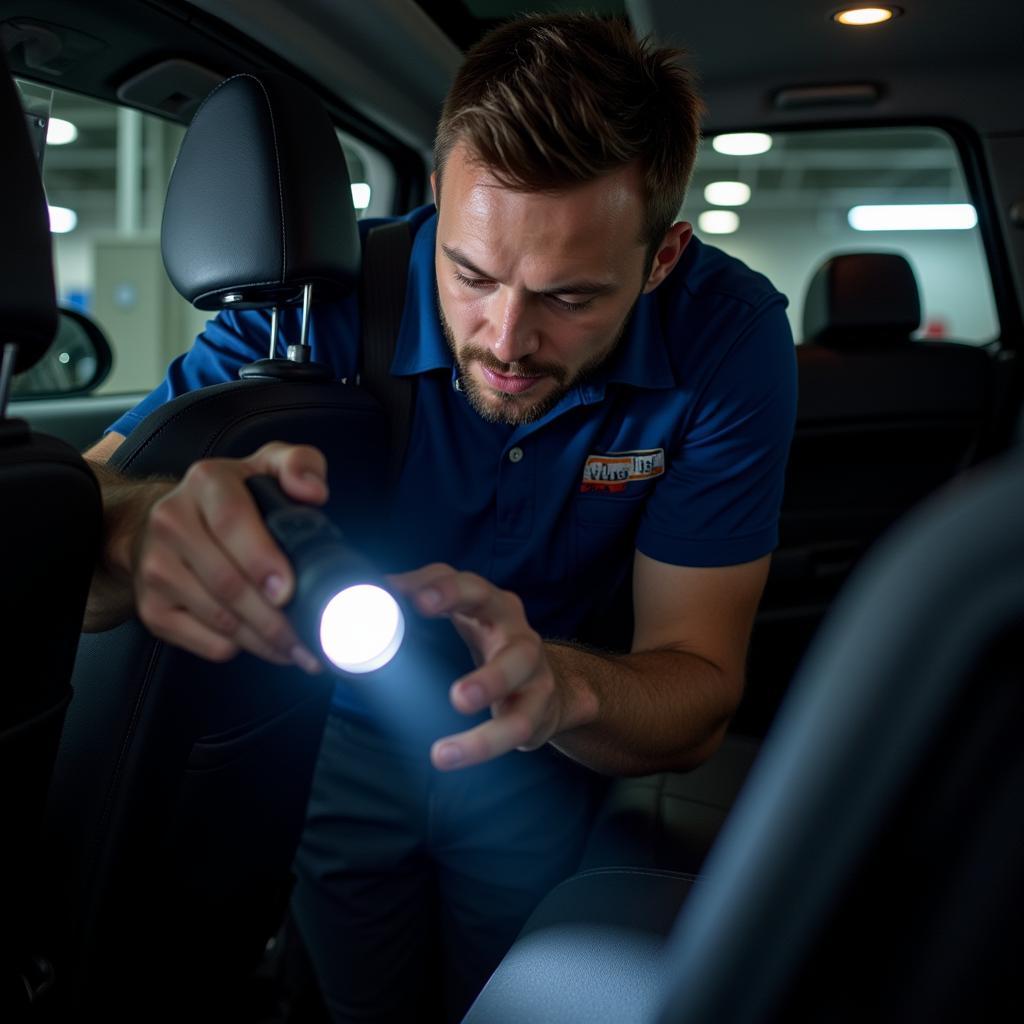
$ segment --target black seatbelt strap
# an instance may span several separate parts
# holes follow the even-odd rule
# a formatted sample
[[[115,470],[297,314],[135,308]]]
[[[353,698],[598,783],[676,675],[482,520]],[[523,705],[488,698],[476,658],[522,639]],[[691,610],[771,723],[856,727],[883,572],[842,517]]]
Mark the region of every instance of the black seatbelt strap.
[[[360,287],[362,326],[361,351],[361,383],[382,405],[388,413],[392,429],[390,451],[389,482],[393,487],[400,472],[409,437],[413,399],[413,385],[411,379],[391,377],[390,372],[404,307],[411,242],[408,224],[404,221],[396,221],[371,229],[364,244]]]

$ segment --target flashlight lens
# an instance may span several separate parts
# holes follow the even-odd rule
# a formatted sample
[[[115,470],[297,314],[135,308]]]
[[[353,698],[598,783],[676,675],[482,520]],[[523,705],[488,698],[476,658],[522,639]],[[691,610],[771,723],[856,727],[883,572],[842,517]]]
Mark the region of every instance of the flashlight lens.
[[[343,589],[329,601],[322,614],[320,628],[321,646],[326,657],[339,669],[352,673],[370,672],[387,664],[398,650],[404,634],[404,619],[396,601],[388,592],[374,585],[362,584]]]

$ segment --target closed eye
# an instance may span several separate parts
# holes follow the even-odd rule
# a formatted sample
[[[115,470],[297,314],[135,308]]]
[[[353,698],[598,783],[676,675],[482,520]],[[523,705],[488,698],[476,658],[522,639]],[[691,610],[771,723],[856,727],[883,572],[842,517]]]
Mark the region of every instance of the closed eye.
[[[490,280],[481,278],[471,278],[466,276],[457,270],[454,273],[455,278],[459,283],[472,288],[478,289],[488,286],[493,283]]]
[[[593,299],[589,299],[581,302],[574,302],[562,299],[554,295],[545,296],[558,308],[570,312],[576,312],[584,310],[591,306]]]
[[[578,312],[586,309],[591,306],[593,298],[584,301],[574,302],[560,298],[556,295],[544,292],[542,296],[558,309],[568,312]],[[453,273],[457,282],[467,287],[478,290],[491,286],[494,282],[487,278],[469,277],[455,269]]]

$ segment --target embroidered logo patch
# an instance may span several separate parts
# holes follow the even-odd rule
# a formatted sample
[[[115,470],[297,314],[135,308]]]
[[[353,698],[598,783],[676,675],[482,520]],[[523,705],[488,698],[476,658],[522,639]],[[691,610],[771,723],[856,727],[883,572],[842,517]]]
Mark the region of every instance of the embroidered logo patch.
[[[588,455],[583,471],[581,492],[621,492],[627,489],[628,484],[662,475],[665,469],[664,450],[660,448],[649,450]]]

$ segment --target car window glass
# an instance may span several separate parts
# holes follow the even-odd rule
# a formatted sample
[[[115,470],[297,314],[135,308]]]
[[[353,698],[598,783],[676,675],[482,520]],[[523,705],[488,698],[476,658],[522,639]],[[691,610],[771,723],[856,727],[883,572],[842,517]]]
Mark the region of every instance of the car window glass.
[[[53,234],[57,290],[60,304],[88,313],[106,333],[113,350],[113,368],[98,391],[103,393],[146,392],[160,382],[171,359],[188,348],[211,314],[193,309],[171,286],[163,269],[159,240],[163,201],[174,160],[185,131],[184,126],[127,108],[55,89],[43,169]],[[385,158],[364,143],[338,133],[348,164],[357,216],[391,214],[394,172]]]
[[[795,339],[801,341],[803,303],[813,272],[828,256],[841,252],[874,251],[901,253],[913,267],[921,295],[922,321],[916,336],[984,344],[998,337],[999,329],[991,282],[981,238],[956,149],[950,137],[942,130],[921,127],[777,132],[745,140],[710,135],[703,141],[683,213],[684,219],[692,221],[699,236],[765,273],[790,300],[789,313]],[[885,208],[926,206],[933,209],[901,211]]]

